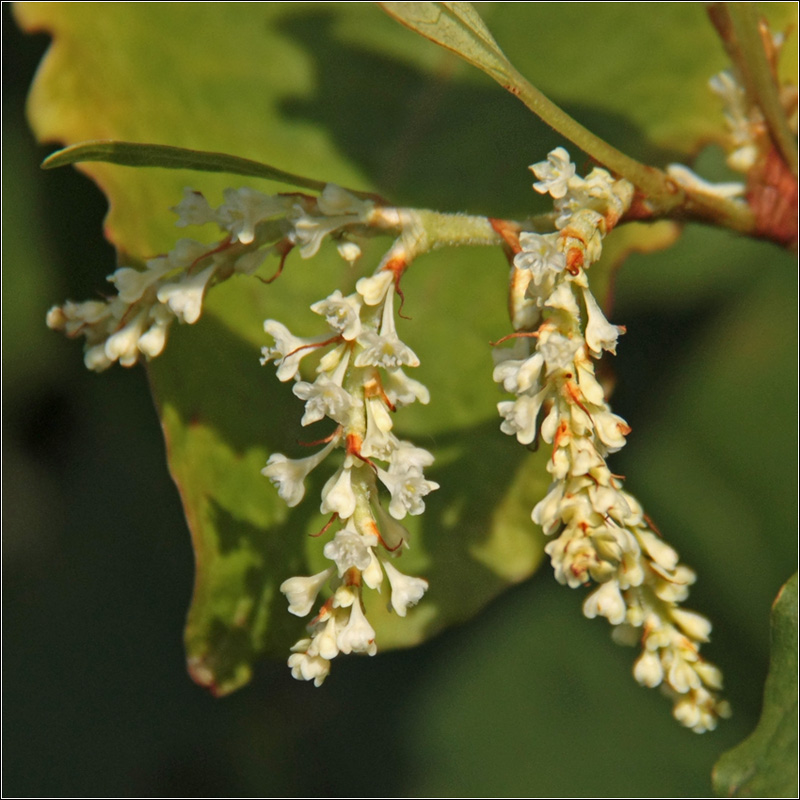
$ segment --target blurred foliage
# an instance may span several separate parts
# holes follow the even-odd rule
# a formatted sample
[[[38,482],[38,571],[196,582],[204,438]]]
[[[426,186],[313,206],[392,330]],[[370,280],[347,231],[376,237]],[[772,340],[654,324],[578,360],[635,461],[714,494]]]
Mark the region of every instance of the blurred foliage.
[[[260,664],[251,687],[220,703],[189,682],[181,668],[180,627],[192,580],[191,550],[181,509],[169,481],[143,371],[114,369],[99,378],[84,371],[77,346],[43,330],[44,312],[54,301],[92,296],[115,260],[99,235],[105,204],[94,187],[76,174],[39,174],[35,165],[48,150],[32,145],[22,117],[22,97],[47,40],[41,36],[25,41],[6,24],[4,126],[4,223],[4,334],[6,731],[4,789],[9,794],[270,795],[706,795],[712,763],[756,725],[767,661],[769,605],[795,558],[795,284],[792,259],[771,245],[739,240],[723,232],[689,228],[669,251],[630,257],[616,279],[614,320],[629,328],[615,363],[618,379],[614,405],[635,430],[616,464],[669,539],[700,575],[690,603],[715,621],[715,636],[707,654],[724,669],[735,717],[701,738],[677,726],[661,697],[634,685],[631,653],[611,644],[604,624],[580,617],[580,593],[559,588],[546,572],[495,601],[478,619],[411,651],[341,660],[322,690],[292,681],[283,662]],[[280,20],[275,26],[252,24],[241,5],[193,6],[198,33],[188,37],[181,5],[167,5],[160,24],[126,28],[161,95],[152,108],[124,82],[111,21],[119,6],[95,6],[96,40],[76,41],[76,55],[92,59],[93,93],[111,89],[118,101],[94,116],[98,128],[131,114],[144,138],[156,119],[166,119],[182,145],[225,150],[232,131],[243,140],[235,152],[316,177],[377,189],[400,203],[523,216],[534,203],[525,164],[542,157],[558,140],[502,91],[404,30],[375,10],[359,6],[256,7]],[[685,158],[704,138],[679,128],[687,96],[704,98],[706,131],[722,124],[704,80],[726,62],[700,6],[561,6],[562,28],[539,24],[536,68],[526,63],[534,6],[482,6],[489,26],[514,63],[583,122],[642,159]],[[449,337],[448,320],[473,290],[497,298],[498,317],[476,319],[461,345],[486,357],[474,367],[490,386],[484,342],[502,332],[503,262],[498,254],[447,254],[460,272],[493,277],[436,286],[434,256],[408,275],[407,295],[432,293],[447,311],[438,322],[415,308],[407,339],[436,375],[442,369],[417,327],[435,342]],[[168,392],[172,365],[193,357],[189,380],[198,381],[219,366],[218,345],[262,344],[258,323],[268,312],[251,302],[255,322],[243,331],[218,312],[239,299],[227,285],[216,292],[208,319],[175,335],[163,360],[153,362]],[[101,181],[116,199],[107,225],[163,249],[173,238],[167,213],[190,176],[155,176],[166,200],[153,205],[147,180],[112,166]],[[476,486],[517,462],[519,447],[496,434],[491,391],[452,407],[453,427],[438,440],[445,473],[467,422],[497,450],[473,467]],[[212,82],[240,81],[227,97],[185,109],[166,41],[186,49]],[[438,550],[428,578],[447,581],[447,556],[459,531],[436,519],[423,539]],[[256,471],[270,444],[283,448],[295,432],[278,430],[265,410],[246,440],[266,447],[246,460]],[[313,263],[315,282],[294,278],[292,303],[304,306],[335,286],[334,267]],[[594,42],[591,68],[576,79],[576,45],[567,57],[556,45],[568,35]],[[236,123],[236,110],[282,118],[265,154],[262,130]],[[250,402],[267,409],[276,389],[255,365]],[[231,43],[203,16],[214,12],[242,21]],[[274,53],[249,80],[254,50],[266,36]],[[724,178],[717,154],[708,150],[699,161],[705,175]],[[333,754],[327,735],[346,723],[346,754]],[[603,82],[614,53],[627,54],[614,81]],[[424,431],[423,409],[406,424],[411,435]],[[662,135],[642,126],[660,114]],[[643,95],[660,99],[643,108]]]

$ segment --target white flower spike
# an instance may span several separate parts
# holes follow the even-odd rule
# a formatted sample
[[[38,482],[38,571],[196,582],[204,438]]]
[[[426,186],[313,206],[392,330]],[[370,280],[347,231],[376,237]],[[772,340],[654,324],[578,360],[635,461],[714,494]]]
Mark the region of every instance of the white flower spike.
[[[611,412],[594,374],[593,361],[606,351],[614,353],[623,328],[609,323],[588,287],[585,271],[601,256],[603,239],[631,203],[632,186],[596,168],[586,180],[577,176],[563,148],[556,149],[545,162],[532,167],[540,181],[535,188],[554,197],[560,234],[520,234],[520,251],[514,259],[512,283],[526,286],[525,294],[512,292],[511,316],[520,335],[512,348],[495,354],[494,379],[517,399],[498,403],[502,430],[527,445],[538,438],[553,448],[547,467],[554,480],[548,493],[533,509],[532,518],[553,540],[546,546],[557,580],[573,588],[592,582],[599,584],[584,600],[583,611],[588,618],[603,616],[628,640],[634,632],[644,651],[634,665],[634,678],[644,686],[662,686],[673,697],[675,718],[698,733],[712,728],[730,709],[716,694],[721,687],[720,671],[699,656],[700,645],[708,641],[712,625],[702,615],[679,608],[695,575],[678,561],[677,553],[652,531],[637,501],[622,489],[622,479],[612,473],[605,462],[608,455],[622,448],[630,429],[624,420]]]

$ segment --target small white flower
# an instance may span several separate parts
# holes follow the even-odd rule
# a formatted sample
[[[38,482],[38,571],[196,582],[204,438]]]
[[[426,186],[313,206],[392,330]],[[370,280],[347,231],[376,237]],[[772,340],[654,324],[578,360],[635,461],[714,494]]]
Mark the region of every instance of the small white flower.
[[[612,625],[618,625],[625,621],[626,609],[624,600],[620,592],[618,584],[614,580],[609,580],[594,591],[585,599],[583,606],[583,613],[587,618],[592,619],[599,615],[607,618]]]
[[[142,271],[127,267],[121,267],[106,278],[115,285],[120,299],[128,304],[132,304],[140,300],[147,289],[162,277],[171,268],[167,264],[158,269],[150,269]]]
[[[392,421],[383,403],[379,398],[371,397],[366,400],[366,434],[361,446],[361,454],[367,458],[377,458],[383,460],[389,459],[397,445],[397,438],[391,433]]]
[[[712,628],[711,622],[706,618],[698,613],[677,608],[670,609],[670,615],[674,621],[688,637],[697,642],[708,642]]]
[[[571,285],[567,282],[559,282],[553,291],[546,297],[542,301],[542,305],[552,309],[556,309],[564,312],[574,319],[580,319],[580,311]]]
[[[586,306],[588,319],[585,331],[586,344],[595,356],[599,356],[604,349],[616,355],[616,347],[619,334],[624,332],[624,328],[610,324],[591,293],[588,289],[583,289],[583,295]]]
[[[146,261],[147,272],[162,273],[169,271],[184,271],[192,267],[206,256],[209,251],[209,245],[190,238],[180,238],[173,248],[165,255],[157,256]]]
[[[229,231],[234,239],[245,245],[254,242],[256,226],[261,222],[287,213],[293,202],[291,198],[278,195],[269,196],[248,187],[238,189],[226,188],[223,194],[225,202],[218,209],[216,215],[220,227]]]
[[[375,643],[375,631],[367,620],[362,610],[360,601],[355,601],[350,608],[350,615],[347,625],[338,631],[336,642],[340,652],[347,654],[354,652],[366,653],[371,656],[376,655],[377,647]]]
[[[589,439],[585,438],[571,439],[570,446],[570,463],[569,474],[576,477],[591,474],[593,470],[596,470],[605,466],[605,462]]]
[[[262,475],[268,478],[278,490],[279,496],[286,502],[289,507],[294,507],[300,503],[305,493],[304,480],[312,470],[317,467],[338,442],[338,439],[333,439],[328,445],[317,453],[309,457],[301,459],[289,459],[281,453],[274,453],[269,458],[266,467],[261,470]]]
[[[663,681],[663,668],[660,660],[656,653],[645,650],[635,663],[633,672],[635,680],[640,684],[649,688],[655,688]]]
[[[86,301],[82,303],[75,303],[68,300],[63,307],[55,306],[49,309],[46,318],[46,325],[53,330],[62,330],[69,336],[73,336],[80,332],[85,325],[93,325],[108,317],[110,313],[110,307],[108,303],[101,301]]]
[[[343,297],[340,291],[336,290],[325,299],[312,305],[311,310],[315,313],[325,317],[326,321],[334,331],[342,335],[345,340],[351,341],[357,338],[361,332],[361,324],[360,315],[362,303],[357,294]]]
[[[292,388],[293,393],[299,398],[306,402],[304,415],[301,420],[301,425],[306,426],[322,419],[326,416],[341,424],[347,422],[347,416],[353,404],[353,397],[328,376],[323,374],[313,383],[302,381],[296,382]]]
[[[186,275],[177,281],[164,284],[158,290],[157,295],[159,302],[167,304],[177,317],[188,324],[194,324],[201,314],[203,297],[207,284],[216,270],[216,266],[212,265],[195,275],[190,276]]]
[[[571,163],[569,153],[562,147],[558,147],[549,153],[546,161],[534,164],[530,167],[539,181],[532,186],[536,191],[542,194],[548,193],[555,199],[563,198],[567,194],[569,181],[575,174],[575,165]]]
[[[672,688],[682,695],[692,689],[697,689],[701,688],[702,682],[692,666],[673,649],[671,653],[673,657],[666,676],[667,681]]]
[[[541,353],[537,352],[525,360],[510,360],[499,363],[495,368],[493,374],[493,380],[502,384],[504,389],[512,394],[527,392],[534,388],[538,388],[539,377],[544,363],[544,358]]]
[[[339,651],[336,640],[337,632],[337,622],[335,614],[321,620],[320,626],[316,628],[311,645],[308,650],[308,655],[317,655],[327,660],[331,660],[338,655]]]
[[[338,471],[327,481],[322,491],[322,502],[320,508],[322,514],[337,513],[341,519],[347,519],[353,515],[356,505],[356,500],[351,481],[351,469],[346,467],[340,467]]]
[[[348,608],[359,599],[359,591],[357,587],[351,585],[341,584],[335,591],[332,598],[332,602],[333,608]]]
[[[758,155],[758,149],[755,143],[755,132],[764,120],[758,109],[748,109],[745,90],[728,71],[723,71],[710,79],[709,87],[724,100],[725,108],[724,115],[730,131],[730,151],[727,157],[727,163],[731,168],[741,172],[748,172],[756,162]]]
[[[380,335],[372,331],[365,331],[358,339],[359,344],[364,348],[356,357],[354,363],[356,367],[377,366],[392,370],[404,366],[419,367],[419,359],[411,349],[399,339],[396,334],[386,336]]]
[[[582,362],[578,360],[576,362],[578,383],[580,390],[584,397],[591,405],[602,406],[605,399],[605,393],[602,387],[595,377],[594,369],[586,362]]]
[[[531,513],[532,521],[543,528],[545,535],[552,535],[561,523],[560,508],[564,493],[565,486],[563,481],[554,481],[549,488],[548,492],[543,499],[536,504]]]
[[[380,503],[376,501],[373,506],[381,537],[381,540],[386,547],[391,550],[395,550],[403,545],[408,546],[409,533],[406,528],[386,511]]]
[[[391,604],[394,611],[401,617],[405,617],[408,608],[417,604],[422,598],[428,587],[428,582],[423,579],[409,576],[402,573],[386,560],[383,565],[391,587]]]
[[[335,216],[352,215],[366,220],[374,205],[371,201],[360,199],[338,185],[329,183],[324,188],[317,201],[318,208],[325,216]]]
[[[114,333],[105,341],[105,356],[112,362],[118,360],[124,366],[130,366],[136,363],[139,354],[138,345],[139,338],[142,336],[147,319],[147,311],[142,311],[123,327]]]
[[[405,375],[404,371],[400,368],[392,370],[388,370],[383,380],[383,389],[390,402],[396,407],[402,407],[418,401],[424,405],[428,404],[430,400],[430,394],[427,388],[420,382]]]
[[[434,463],[434,458],[432,454],[423,448],[420,448],[407,441],[398,441],[391,458],[390,472],[397,473],[415,472],[421,475],[424,468],[430,466]]]
[[[337,249],[341,257],[349,264],[353,266],[357,260],[361,257],[362,252],[360,247],[356,243],[349,241],[342,241],[337,244]]]
[[[334,539],[326,544],[322,551],[325,557],[334,562],[337,568],[339,577],[343,576],[348,569],[354,567],[363,572],[371,565],[372,555],[371,547],[377,545],[377,537],[364,536],[351,528],[346,527],[336,533]]]
[[[98,372],[105,370],[115,362],[107,356],[105,352],[105,345],[102,343],[93,346],[86,349],[84,356],[84,363],[87,369]]]
[[[546,331],[541,335],[538,348],[544,359],[548,376],[557,370],[572,370],[574,359],[582,344],[579,338],[566,336],[556,331]]]
[[[699,659],[694,665],[695,670],[702,680],[704,684],[712,689],[718,690],[722,689],[723,682],[721,670],[712,664]]]
[[[562,272],[566,266],[565,255],[558,250],[558,234],[541,235],[536,233],[522,232],[519,237],[519,242],[522,249],[514,258],[514,265],[520,269],[526,269],[531,272],[534,284],[538,286],[547,278]]]
[[[366,305],[371,306],[375,306],[381,303],[384,299],[390,287],[394,281],[394,274],[390,271],[386,271],[382,270],[373,276],[362,278],[356,283],[356,290],[363,298]]]
[[[261,362],[263,366],[270,361],[275,361],[278,366],[276,374],[280,381],[285,382],[295,378],[298,372],[301,360],[316,349],[316,346],[326,341],[326,337],[308,338],[296,337],[281,323],[274,320],[266,320],[263,325],[265,332],[275,339],[275,346],[271,348],[263,347]]]
[[[148,357],[153,358],[157,356],[163,351],[166,341],[168,328],[174,318],[165,307],[161,305],[157,305],[151,309],[150,316],[152,323],[149,329],[139,338],[137,343],[138,349]]]
[[[309,656],[307,652],[295,652],[289,658],[287,663],[291,670],[294,679],[309,681],[313,680],[316,687],[321,686],[330,671],[330,661],[318,655]],[[305,639],[297,644],[307,646],[312,640]]]
[[[519,444],[528,445],[534,441],[538,430],[537,421],[542,404],[550,392],[550,387],[547,386],[535,395],[520,395],[516,401],[503,401],[497,404],[498,412],[505,418],[501,424],[501,431],[509,435],[515,435]]]
[[[666,169],[667,174],[681,186],[695,192],[728,199],[740,197],[745,193],[745,186],[742,182],[711,183],[703,179],[687,167],[681,164],[669,164]]]
[[[425,504],[422,498],[431,492],[439,488],[439,484],[425,479],[418,470],[407,470],[401,473],[387,472],[378,467],[377,472],[379,478],[391,493],[391,501],[389,507],[389,513],[397,520],[403,519],[407,513],[413,516],[424,513]]]
[[[287,598],[289,605],[289,613],[301,617],[306,616],[311,610],[321,588],[334,572],[335,568],[331,567],[310,577],[295,577],[288,579],[281,584],[280,590]]]
[[[350,222],[347,217],[327,217],[311,216],[297,207],[295,208],[300,210],[298,215],[292,219],[293,230],[289,237],[297,246],[302,258],[308,259],[317,254],[324,238]]]
[[[689,587],[697,580],[694,571],[684,565],[680,565],[674,570],[662,572],[657,564],[653,564],[652,569],[662,578],[654,585],[654,591],[659,598],[669,603],[679,603],[685,601],[689,594]]]
[[[606,447],[610,454],[619,450],[625,445],[626,441],[625,437],[631,430],[624,419],[608,411],[597,411],[592,416],[596,434],[599,439]]]
[[[184,187],[183,197],[179,204],[170,209],[180,217],[176,223],[176,227],[199,226],[216,221],[216,216],[202,193]]]
[[[380,562],[371,547],[370,554],[371,558],[369,566],[363,570],[361,575],[363,583],[371,589],[375,589],[380,593],[383,580],[383,572]]]
[[[664,569],[670,571],[674,570],[678,565],[678,553],[654,533],[643,529],[636,530],[637,537],[642,547],[653,562]]]
[[[596,566],[597,556],[593,544],[589,539],[579,535],[570,535],[570,531],[566,531],[559,538],[551,542],[545,547],[545,551],[550,557],[555,577],[559,583],[569,585],[572,589],[588,582],[590,569]]]

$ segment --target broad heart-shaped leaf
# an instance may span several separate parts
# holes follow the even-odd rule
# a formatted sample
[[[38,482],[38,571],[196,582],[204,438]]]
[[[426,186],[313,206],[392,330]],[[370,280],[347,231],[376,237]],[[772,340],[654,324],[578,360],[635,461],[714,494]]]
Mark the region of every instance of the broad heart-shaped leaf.
[[[247,681],[254,659],[265,653],[284,656],[304,624],[289,615],[278,585],[289,576],[320,570],[322,541],[309,537],[326,522],[316,510],[323,475],[308,490],[308,501],[290,512],[259,471],[272,451],[298,455],[297,439],[319,438],[299,429],[300,403],[258,361],[264,317],[279,317],[300,333],[320,323],[307,306],[339,286],[347,292],[358,277],[330,248],[309,264],[293,257],[283,278],[268,288],[255,279],[237,280],[214,290],[201,323],[175,332],[164,355],[150,365],[149,372],[166,440],[170,469],[181,494],[197,554],[196,586],[185,633],[189,663],[194,679],[222,695]],[[363,180],[319,129],[292,121],[282,108],[310,82],[308,58],[283,31],[295,13],[289,7],[197,8],[189,26],[197,34],[164,46],[157,66],[144,58],[152,31],[188,28],[178,7],[107,7],[99,16],[90,9],[28,6],[17,9],[25,25],[47,24],[56,38],[31,99],[31,116],[41,138],[68,142],[101,136],[198,145],[194,132],[221,118],[226,125],[206,130],[204,148],[262,155],[308,173],[319,158],[319,172],[347,184]],[[505,260],[501,253],[465,252],[421,259],[404,282],[406,312],[414,316],[403,335],[424,361],[418,376],[431,385],[431,408],[412,409],[398,421],[398,430],[436,451],[437,463],[429,475],[443,486],[422,522],[411,520],[412,547],[403,558],[406,571],[426,575],[433,585],[425,604],[402,621],[389,614],[382,599],[369,610],[382,649],[418,643],[445,625],[468,618],[506,585],[526,578],[541,560],[541,542],[530,521],[530,509],[546,489],[545,452],[531,456],[498,432],[489,341],[505,331]],[[102,186],[110,201],[108,235],[125,256],[137,259],[170,246],[175,236],[168,210],[188,182],[214,199],[233,179],[212,175],[124,169],[106,162],[81,165]],[[378,242],[367,248],[362,262],[370,272],[382,253]],[[208,76],[207,60],[216,51],[221,75]],[[232,68],[231,53],[248,53]],[[129,165],[140,153],[121,154]],[[65,80],[73,90],[55,90]],[[292,78],[275,80],[285,69]]]
[[[252,158],[310,177],[378,191],[396,202],[522,218],[537,209],[525,164],[541,159],[558,139],[512,99],[370,6],[116,4],[112,5],[20,4],[16,13],[26,28],[51,30],[56,40],[34,86],[29,113],[39,138],[68,144],[95,138],[161,143]],[[276,586],[286,577],[320,568],[320,542],[305,535],[322,527],[312,499],[326,474],[308,489],[309,502],[289,512],[258,472],[270,451],[298,455],[300,404],[257,363],[264,317],[279,318],[300,334],[318,332],[308,305],[338,287],[347,292],[358,278],[329,249],[309,263],[292,259],[281,279],[269,287],[243,277],[215,289],[199,324],[174,331],[166,352],[149,369],[167,441],[170,467],[183,497],[197,552],[197,583],[186,634],[193,675],[222,694],[246,681],[253,659],[262,653],[282,654],[303,625],[288,616]],[[529,509],[545,489],[544,454],[528,456],[512,440],[498,435],[488,342],[507,332],[504,310],[506,265],[498,252],[458,251],[426,255],[403,279],[411,322],[401,323],[401,333],[423,360],[417,376],[432,388],[431,406],[407,409],[397,421],[400,432],[435,452],[438,462],[430,477],[442,484],[416,528],[403,562],[432,581],[429,596],[405,621],[384,615],[376,624],[380,647],[415,643],[448,623],[469,617],[504,586],[530,574],[541,557],[541,544],[529,520]],[[529,52],[530,31],[548,31],[535,43],[560,102],[614,133],[614,143],[637,154],[694,153],[702,130],[717,129],[717,114],[709,119],[705,80],[725,63],[699,8],[690,12],[663,5],[656,26],[651,5],[606,9],[586,25],[587,7],[516,4],[486,9],[503,30],[499,40],[515,54]],[[217,202],[225,186],[261,183],[205,174],[93,164],[82,167],[102,188],[111,203],[106,231],[123,256],[139,259],[172,247],[176,234],[167,211],[189,184]],[[675,61],[682,81],[660,86],[661,96],[642,114],[642,98]],[[365,251],[363,272],[372,268],[381,254],[377,241]],[[591,53],[591,71],[574,69],[573,52]],[[263,191],[284,191],[287,187],[263,182]],[[572,46],[556,53],[550,37]],[[97,265],[98,286],[110,268]],[[548,47],[555,53],[551,63],[541,56]],[[630,29],[648,32],[631,42]],[[672,135],[661,135],[666,118]]]
[[[780,590],[773,607],[771,618],[771,644],[770,669],[764,691],[764,700],[761,718],[755,730],[745,741],[725,754],[717,763],[714,770],[714,788],[719,795],[729,797],[796,797],[798,789],[797,760],[798,736],[798,577],[796,573]]]

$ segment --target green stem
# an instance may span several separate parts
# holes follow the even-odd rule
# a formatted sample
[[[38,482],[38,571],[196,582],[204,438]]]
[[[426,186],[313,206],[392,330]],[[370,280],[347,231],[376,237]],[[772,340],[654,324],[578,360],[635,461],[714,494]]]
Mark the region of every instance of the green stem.
[[[511,83],[500,83],[509,91],[516,96],[532,111],[555,130],[574,143],[595,160],[620,176],[626,178],[646,196],[648,205],[656,215],[665,215],[683,204],[685,197],[684,190],[676,186],[662,170],[641,163],[623,153],[587,129],[547,97],[514,68]]]
[[[734,2],[725,4],[736,43],[739,57],[737,65],[742,73],[749,99],[762,110],[772,139],[787,165],[791,168],[793,175],[798,176],[798,163],[796,145],[792,134],[789,129],[785,113],[759,31],[759,21],[757,9],[753,3]]]

